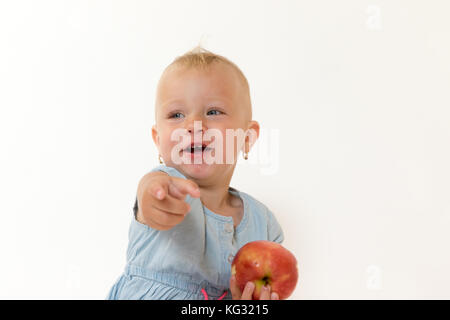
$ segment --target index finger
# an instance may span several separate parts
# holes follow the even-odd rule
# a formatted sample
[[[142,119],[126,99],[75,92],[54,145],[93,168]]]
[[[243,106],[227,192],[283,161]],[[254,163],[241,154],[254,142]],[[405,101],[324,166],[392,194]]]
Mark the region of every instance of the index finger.
[[[172,189],[169,191],[172,191],[172,196],[179,198],[182,194],[183,197],[188,194],[195,198],[200,197],[200,190],[197,184],[189,179],[185,179],[176,177],[171,177],[171,183],[176,189],[176,191]]]
[[[245,286],[244,290],[241,297],[241,300],[252,300],[253,294],[253,292],[255,288],[255,284],[253,282],[249,281]]]

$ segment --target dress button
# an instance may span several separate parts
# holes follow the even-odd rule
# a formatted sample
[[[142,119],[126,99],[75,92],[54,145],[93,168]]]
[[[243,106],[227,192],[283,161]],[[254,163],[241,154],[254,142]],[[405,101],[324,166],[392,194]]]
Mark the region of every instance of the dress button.
[[[232,233],[234,230],[234,228],[232,224],[226,224],[225,227],[225,231],[229,233]]]
[[[235,255],[230,254],[228,257],[228,262],[231,264],[233,262],[234,256]]]

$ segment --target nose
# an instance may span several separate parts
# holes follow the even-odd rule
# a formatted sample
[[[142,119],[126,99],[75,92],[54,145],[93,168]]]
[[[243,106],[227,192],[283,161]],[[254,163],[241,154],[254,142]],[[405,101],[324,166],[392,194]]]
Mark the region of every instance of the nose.
[[[190,134],[195,134],[193,135],[205,133],[206,129],[205,121],[203,120],[199,117],[192,118],[187,120],[185,128]]]

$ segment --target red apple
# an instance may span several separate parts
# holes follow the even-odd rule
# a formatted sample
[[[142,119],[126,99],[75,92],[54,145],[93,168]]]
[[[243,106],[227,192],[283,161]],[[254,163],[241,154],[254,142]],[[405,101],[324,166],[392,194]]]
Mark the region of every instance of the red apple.
[[[260,240],[247,243],[238,251],[232,263],[232,269],[231,273],[236,276],[236,281],[242,293],[247,282],[252,281],[255,285],[255,289],[253,293],[253,300],[259,300],[262,287],[268,283],[271,288],[271,292],[277,292],[280,300],[288,298],[295,288],[298,280],[298,272],[296,259],[292,253],[280,244],[270,241]]]

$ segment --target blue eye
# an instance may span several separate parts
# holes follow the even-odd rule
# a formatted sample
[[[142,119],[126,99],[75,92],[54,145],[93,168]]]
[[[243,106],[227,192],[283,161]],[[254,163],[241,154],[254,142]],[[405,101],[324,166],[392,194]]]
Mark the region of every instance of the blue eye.
[[[221,111],[217,110],[211,110],[207,112],[209,113],[208,114],[213,111],[215,111],[221,113],[223,113]]]
[[[174,117],[177,115],[183,115],[179,112],[177,112],[172,114],[168,117],[171,118],[181,118],[179,117]]]

